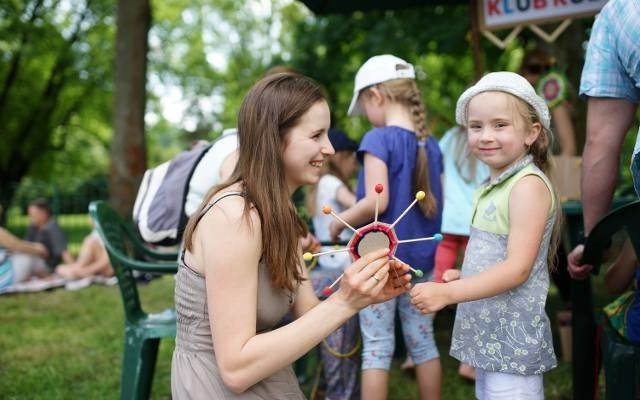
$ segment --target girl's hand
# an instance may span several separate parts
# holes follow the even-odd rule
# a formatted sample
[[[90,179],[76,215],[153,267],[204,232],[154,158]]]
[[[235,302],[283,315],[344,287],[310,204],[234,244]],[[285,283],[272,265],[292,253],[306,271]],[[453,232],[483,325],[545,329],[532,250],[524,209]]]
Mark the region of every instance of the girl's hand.
[[[449,282],[460,279],[460,270],[456,269],[448,269],[443,272],[442,279],[443,282]]]
[[[411,303],[420,311],[424,314],[432,313],[438,311],[449,304],[446,288],[446,284],[431,282],[424,282],[426,283],[421,283],[414,286],[410,293],[411,299]]]
[[[408,266],[388,259],[388,249],[379,249],[362,257],[349,266],[344,272],[344,276],[340,283],[340,290],[335,294],[350,307],[358,311],[367,306],[374,303],[385,301],[407,291],[410,278],[407,274]]]
[[[314,253],[320,250],[321,246],[320,242],[314,235],[309,232],[305,237],[301,237],[300,242],[301,247],[303,252],[309,252]]]

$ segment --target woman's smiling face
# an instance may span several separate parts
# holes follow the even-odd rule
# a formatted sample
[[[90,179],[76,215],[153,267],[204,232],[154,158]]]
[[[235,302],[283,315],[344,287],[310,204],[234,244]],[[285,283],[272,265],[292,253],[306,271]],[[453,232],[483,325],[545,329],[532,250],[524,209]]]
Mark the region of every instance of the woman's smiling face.
[[[324,101],[319,101],[312,106],[300,119],[298,123],[286,134],[284,142],[285,146],[283,156],[285,179],[292,194],[300,186],[306,184],[315,184],[319,179],[322,173],[322,167],[328,156],[334,154],[334,150],[328,138],[328,132],[330,125],[330,114],[328,104]]]

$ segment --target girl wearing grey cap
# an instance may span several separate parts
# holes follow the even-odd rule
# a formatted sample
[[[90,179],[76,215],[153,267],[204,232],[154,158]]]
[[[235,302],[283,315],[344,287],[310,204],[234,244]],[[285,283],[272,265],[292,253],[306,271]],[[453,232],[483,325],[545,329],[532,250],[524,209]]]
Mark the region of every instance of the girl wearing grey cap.
[[[416,285],[411,292],[412,303],[425,313],[434,312],[449,304],[458,303],[450,354],[462,362],[468,363],[477,369],[476,394],[477,399],[544,399],[542,374],[556,366],[549,320],[544,310],[549,286],[548,256],[554,254],[559,230],[557,219],[558,202],[555,191],[547,177],[550,168],[549,153],[551,142],[549,111],[543,99],[537,96],[532,86],[522,76],[509,72],[489,73],[464,93],[457,102],[456,121],[467,128],[469,145],[475,155],[490,167],[490,178],[475,194],[470,236],[461,272],[448,283],[424,283]]]

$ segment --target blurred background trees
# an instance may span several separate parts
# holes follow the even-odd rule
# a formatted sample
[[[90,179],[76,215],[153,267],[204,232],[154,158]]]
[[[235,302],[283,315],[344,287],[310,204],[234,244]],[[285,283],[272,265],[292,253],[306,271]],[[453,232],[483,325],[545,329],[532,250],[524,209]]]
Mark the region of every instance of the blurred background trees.
[[[330,100],[333,124],[344,128],[353,138],[360,138],[368,126],[363,118],[346,118],[355,73],[364,60],[375,54],[393,53],[415,64],[427,108],[431,129],[437,137],[453,124],[456,97],[475,79],[470,42],[470,23],[467,5],[426,6],[390,11],[355,12],[349,15],[315,16],[302,3],[292,0],[181,0],[118,2],[127,6],[149,7],[148,51],[139,43],[128,52],[146,64],[146,85],[139,122],[142,137],[131,137],[122,121],[132,112],[126,105],[119,109],[114,94],[116,85],[116,23],[140,24],[137,19],[116,20],[117,2],[105,0],[7,0],[0,3],[0,204],[6,208],[16,195],[25,201],[30,194],[50,195],[53,189],[41,189],[41,182],[51,183],[61,195],[78,192],[92,181],[105,197],[110,165],[129,165],[128,172],[112,171],[111,186],[115,183],[113,174],[125,174],[130,189],[136,187],[146,165],[156,165],[186,148],[192,140],[216,138],[224,128],[234,127],[239,104],[247,90],[270,66],[288,65],[324,84]],[[575,21],[551,48],[576,90],[583,61],[583,47],[592,19]],[[482,70],[517,69],[525,49],[535,38],[525,32],[504,51],[482,39]],[[584,123],[583,104],[576,99],[573,117],[581,143]],[[135,189],[111,192],[125,208],[132,206]],[[122,39],[126,42],[142,40],[140,34]],[[127,97],[130,102],[141,101]]]

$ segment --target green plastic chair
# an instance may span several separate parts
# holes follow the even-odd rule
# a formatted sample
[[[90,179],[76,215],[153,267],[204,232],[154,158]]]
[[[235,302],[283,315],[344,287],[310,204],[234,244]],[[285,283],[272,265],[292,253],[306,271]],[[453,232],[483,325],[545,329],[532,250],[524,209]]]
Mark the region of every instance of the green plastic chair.
[[[605,371],[606,393],[606,400],[636,399],[636,389],[640,384],[640,347],[633,344],[617,333],[605,320],[602,324],[601,342],[602,359]],[[587,263],[594,266],[594,274],[598,273],[598,268],[602,262],[603,254],[607,249],[613,235],[621,231],[625,231],[635,250],[636,254],[640,256],[640,200],[628,204],[612,211],[600,220],[593,228],[586,240],[583,256],[583,260]]]
[[[155,252],[145,247],[142,243],[115,211],[105,201],[93,201],[89,206],[89,213],[95,224],[95,228],[102,239],[117,277],[125,314],[125,324],[124,353],[121,380],[121,399],[148,399],[150,395],[160,339],[175,337],[176,331],[175,309],[168,309],[156,314],[145,313],[141,306],[136,280],[132,271],[159,273],[177,273],[177,256],[173,254],[164,254]],[[154,258],[155,262],[147,261]]]

